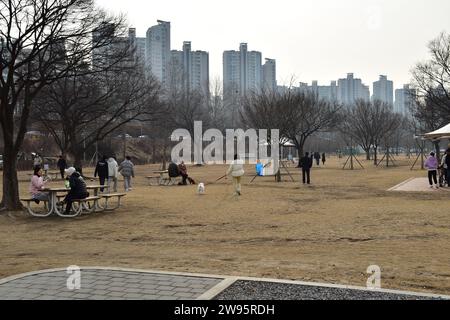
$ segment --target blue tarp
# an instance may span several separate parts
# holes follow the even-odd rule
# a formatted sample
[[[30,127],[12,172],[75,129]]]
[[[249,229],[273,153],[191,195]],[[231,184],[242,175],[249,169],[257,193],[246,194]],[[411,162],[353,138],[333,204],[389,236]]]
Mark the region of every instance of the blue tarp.
[[[256,166],[256,172],[258,176],[263,176],[264,166],[262,163],[257,163]]]

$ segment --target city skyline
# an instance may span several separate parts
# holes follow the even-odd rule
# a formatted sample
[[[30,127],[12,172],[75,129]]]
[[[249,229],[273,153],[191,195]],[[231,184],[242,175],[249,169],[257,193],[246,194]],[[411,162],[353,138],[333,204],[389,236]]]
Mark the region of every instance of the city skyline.
[[[251,1],[241,2],[233,0],[218,5],[205,0],[160,2],[155,10],[155,3],[142,0],[130,0],[125,7],[122,1],[114,0],[96,0],[100,6],[117,13],[122,12],[127,15],[130,26],[137,28],[138,37],[145,36],[146,30],[158,20],[172,21],[172,45],[191,40],[197,47],[210,53],[210,79],[222,78],[222,51],[230,50],[240,43],[247,43],[266,56],[277,60],[278,84],[289,84],[294,77],[294,83],[317,81],[321,84],[328,84],[330,80],[335,79],[352,72],[369,84],[378,80],[380,75],[388,75],[397,89],[410,82],[410,69],[418,62],[428,58],[427,43],[443,31],[450,31],[450,21],[445,14],[450,11],[450,2],[443,0],[432,0],[427,2],[428,6],[423,6],[424,1],[414,1],[398,0],[394,1],[378,0],[362,1],[352,0],[334,1],[328,0],[280,1],[274,6],[271,2],[264,0],[255,3]]]

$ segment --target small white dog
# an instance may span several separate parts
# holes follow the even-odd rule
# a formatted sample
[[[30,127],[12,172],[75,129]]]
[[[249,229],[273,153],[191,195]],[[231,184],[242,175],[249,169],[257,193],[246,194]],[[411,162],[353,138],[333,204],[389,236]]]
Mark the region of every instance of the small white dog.
[[[198,194],[201,195],[205,194],[205,187],[204,183],[199,183],[198,188]]]

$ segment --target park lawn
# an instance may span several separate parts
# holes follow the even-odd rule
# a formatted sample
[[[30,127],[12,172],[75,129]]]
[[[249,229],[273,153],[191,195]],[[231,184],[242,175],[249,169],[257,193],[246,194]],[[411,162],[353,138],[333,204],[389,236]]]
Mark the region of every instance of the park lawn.
[[[382,288],[401,289],[450,294],[450,192],[442,190],[431,193],[406,193],[386,192],[389,188],[409,178],[425,176],[425,171],[409,171],[408,160],[400,161],[404,166],[393,168],[374,168],[372,164],[364,161],[366,170],[342,171],[343,159],[331,158],[325,168],[313,168],[312,174],[313,186],[300,186],[298,169],[291,168],[297,182],[276,183],[272,177],[258,178],[249,186],[255,168],[248,165],[241,198],[234,197],[230,179],[210,184],[226,172],[226,166],[189,167],[189,172],[197,181],[206,183],[206,195],[196,195],[196,186],[150,187],[144,178],[159,166],[138,166],[133,191],[126,196],[123,208],[111,213],[98,213],[67,220],[56,217],[41,219],[30,217],[22,213],[0,214],[0,277],[47,268],[66,267],[70,265],[123,267],[185,272],[277,278],[365,286],[368,276],[365,271],[371,264],[382,267]],[[29,176],[21,171],[21,193],[27,195]],[[52,182],[59,186],[63,182]]]

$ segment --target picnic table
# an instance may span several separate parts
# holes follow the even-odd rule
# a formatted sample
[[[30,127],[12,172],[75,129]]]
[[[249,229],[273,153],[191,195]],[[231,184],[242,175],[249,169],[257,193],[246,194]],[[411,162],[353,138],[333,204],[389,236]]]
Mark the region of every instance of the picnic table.
[[[38,213],[33,210],[30,205],[34,200],[30,198],[25,198],[20,200],[27,202],[27,210],[32,216],[39,217],[47,217],[53,214],[66,218],[70,218],[78,216],[84,211],[90,213],[95,212],[93,211],[114,210],[120,206],[120,199],[126,194],[111,194],[99,196],[99,188],[109,188],[103,185],[93,185],[85,187],[88,190],[93,190],[94,195],[87,198],[74,201],[72,207],[73,213],[68,215],[63,213],[64,211],[64,206],[59,203],[67,194],[70,190],[70,188],[62,187],[51,187],[43,188],[42,191],[49,193],[49,201],[44,201],[46,212],[44,213]],[[116,207],[112,208],[108,206],[108,200],[117,197],[118,199],[118,204]],[[100,198],[105,198],[105,204],[103,207],[100,203]]]
[[[152,172],[156,175],[145,177],[149,180],[149,185],[154,186],[167,186],[176,184],[177,181],[176,178],[170,177],[168,175],[168,170],[158,170]]]
[[[58,205],[59,200],[60,196],[58,196],[58,193],[66,193],[71,189],[64,187],[56,188],[52,188],[48,187],[42,189],[43,192],[47,192],[49,195],[49,201],[45,203],[46,205],[47,213],[41,214],[33,211],[29,205],[29,202],[28,205],[28,210],[31,215],[38,217],[47,217],[53,214],[57,215],[62,216],[62,214],[63,208],[59,208]]]

